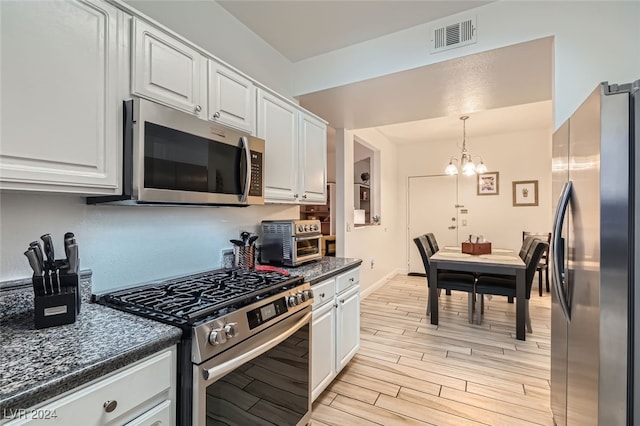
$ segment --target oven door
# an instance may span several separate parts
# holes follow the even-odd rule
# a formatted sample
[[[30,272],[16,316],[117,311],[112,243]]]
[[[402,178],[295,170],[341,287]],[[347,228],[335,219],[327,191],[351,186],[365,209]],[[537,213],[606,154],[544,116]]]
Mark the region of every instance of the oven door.
[[[293,242],[293,254],[292,259],[295,266],[311,260],[322,258],[321,249],[322,234],[318,234],[318,235],[302,237],[294,237]]]
[[[193,365],[193,425],[249,425],[306,425],[310,420],[311,415],[310,352],[310,329],[311,307],[308,307],[268,328],[243,342],[199,365]]]

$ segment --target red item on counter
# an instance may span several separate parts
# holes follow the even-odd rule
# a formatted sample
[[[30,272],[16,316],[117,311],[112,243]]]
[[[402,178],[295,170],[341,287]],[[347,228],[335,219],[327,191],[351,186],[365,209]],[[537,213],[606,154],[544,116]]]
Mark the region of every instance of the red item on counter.
[[[283,269],[272,266],[264,265],[256,265],[254,269],[257,271],[270,272],[276,272],[281,274],[284,276],[289,276],[290,274],[289,272]]]

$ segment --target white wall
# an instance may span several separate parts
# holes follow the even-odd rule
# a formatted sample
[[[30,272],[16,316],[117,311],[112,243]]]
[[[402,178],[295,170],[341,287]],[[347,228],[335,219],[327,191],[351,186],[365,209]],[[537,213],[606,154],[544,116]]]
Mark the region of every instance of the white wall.
[[[550,121],[548,128],[528,129],[512,133],[495,134],[489,137],[467,138],[467,147],[475,154],[481,155],[490,171],[499,171],[499,195],[477,196],[477,176],[470,177],[459,175],[458,182],[459,203],[468,210],[468,214],[459,217],[468,221],[468,226],[460,228],[460,236],[471,234],[482,234],[496,247],[519,249],[522,241],[522,231],[547,232],[551,231],[553,201],[551,195],[551,151],[552,131]],[[399,169],[400,179],[403,185],[399,207],[399,219],[403,224],[403,241],[405,253],[409,243],[407,236],[408,176],[443,175],[445,167],[450,156],[459,156],[459,149],[456,145],[461,141],[456,139],[418,145],[401,145],[398,149],[398,161],[403,166]],[[516,207],[512,206],[512,181],[538,180],[539,200],[538,206]]]
[[[555,128],[560,126],[601,81],[624,83],[640,78],[640,51],[637,44],[640,39],[640,1],[497,1],[472,10],[477,16],[478,40],[475,44],[431,55],[428,50],[429,24],[420,25],[382,37],[304,60],[293,64],[295,80],[294,94],[300,95],[472,54],[554,35],[554,82],[553,95]]]
[[[122,206],[88,206],[82,197],[66,195],[1,192],[0,197],[0,281],[25,278],[32,274],[24,253],[31,241],[39,240],[41,235],[49,232],[53,237],[57,258],[64,258],[63,235],[69,230],[76,235],[80,250],[81,269],[91,269],[93,273],[93,287],[96,292],[147,282],[155,279],[188,274],[221,266],[220,250],[231,247],[229,239],[238,237],[241,230],[257,233],[262,219],[289,219],[299,217],[298,207],[276,206],[251,206],[244,208],[222,207],[144,207]]]
[[[338,221],[338,255],[363,259],[361,273],[361,291],[366,293],[368,289],[398,272],[404,258],[401,215],[402,211],[398,208],[401,185],[399,181],[399,167],[396,146],[375,130],[360,130],[355,132],[344,132],[345,138],[337,144],[338,151],[344,145],[344,156],[338,155],[338,167],[342,167],[344,175],[338,174],[343,180],[341,190],[345,193],[344,222]],[[381,226],[367,226],[355,228],[353,224],[353,171],[354,135],[381,152],[380,170],[372,170],[372,173],[380,173],[380,187],[378,192],[371,196],[378,197],[380,204]],[[375,261],[372,269],[371,259]]]
[[[245,26],[217,3],[211,0],[192,0],[170,1],[144,0],[124,0],[124,2],[167,27],[273,90],[296,101],[292,96],[292,76],[291,62]]]

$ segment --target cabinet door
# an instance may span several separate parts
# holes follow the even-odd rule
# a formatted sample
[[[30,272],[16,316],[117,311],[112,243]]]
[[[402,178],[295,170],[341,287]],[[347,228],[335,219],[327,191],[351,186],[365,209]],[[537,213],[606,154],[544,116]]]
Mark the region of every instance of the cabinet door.
[[[301,202],[316,203],[326,203],[326,186],[327,182],[326,171],[326,165],[327,161],[326,156],[327,147],[326,132],[326,125],[322,122],[307,114],[301,113],[300,117],[299,166],[299,170],[300,182],[299,189],[301,196]]]
[[[118,78],[120,69],[127,69],[128,37],[125,14],[103,1],[85,0],[56,2],[0,1],[0,23],[2,34],[0,85],[2,89],[0,112],[0,138],[2,145],[0,156],[0,188],[92,194],[113,194],[118,189],[121,164],[117,164],[121,154],[121,124],[123,92],[127,84]]]
[[[205,83],[206,62],[200,53],[184,43],[139,19],[133,18],[133,39],[132,88],[133,93],[186,112],[195,114],[201,118],[206,118],[206,113],[202,105],[203,97],[206,90]]]
[[[332,299],[313,312],[312,329],[312,370],[311,374],[312,390],[312,401],[316,399],[335,377],[336,373],[335,365],[336,359],[335,354],[336,310]]]
[[[209,59],[208,64],[208,119],[212,121],[233,127],[254,135],[255,131],[255,88],[252,82],[248,79],[221,64]]]
[[[266,92],[258,90],[258,137],[266,140],[265,194],[265,202],[283,202],[296,203],[298,198],[297,186],[298,164],[298,110],[292,105]]]
[[[359,284],[350,290],[337,296],[338,303],[337,312],[337,372],[341,371],[357,352],[359,348],[360,330],[360,301]]]

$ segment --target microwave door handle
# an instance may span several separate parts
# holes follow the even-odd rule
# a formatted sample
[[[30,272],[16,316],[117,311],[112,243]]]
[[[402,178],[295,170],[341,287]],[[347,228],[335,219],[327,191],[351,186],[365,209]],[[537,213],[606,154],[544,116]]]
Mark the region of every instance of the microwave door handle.
[[[245,179],[243,190],[243,192],[240,198],[240,202],[246,202],[250,186],[251,178],[251,156],[248,141],[246,137],[242,135],[241,139],[242,145],[245,155],[245,166],[246,170]]]

